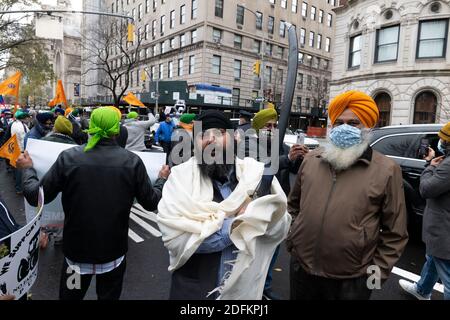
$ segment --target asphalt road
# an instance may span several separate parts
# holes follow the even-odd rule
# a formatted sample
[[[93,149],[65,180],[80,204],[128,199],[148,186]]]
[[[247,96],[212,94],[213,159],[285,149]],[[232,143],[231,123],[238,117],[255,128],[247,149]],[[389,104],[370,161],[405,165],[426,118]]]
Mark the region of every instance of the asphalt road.
[[[167,251],[158,235],[157,225],[152,221],[154,215],[134,210],[134,220],[130,220],[130,227],[133,239],[129,237],[129,251],[127,257],[127,268],[122,295],[122,300],[164,300],[168,298],[170,282],[170,274],[167,270],[169,259]],[[60,246],[56,246],[51,242],[47,249],[40,251],[39,276],[32,290],[32,299],[37,300],[53,300],[58,299],[59,280],[63,259],[62,251]],[[0,161],[0,194],[7,203],[18,223],[25,224],[23,197],[17,195],[14,191],[14,182],[12,174],[7,174],[3,161]],[[419,275],[424,259],[424,245],[420,243],[409,242],[407,247],[397,266],[396,272],[410,278]],[[283,245],[278,259],[274,269],[273,289],[283,299],[289,299],[289,255]],[[401,291],[397,281],[403,277],[393,273],[380,290],[375,290],[372,295],[373,300],[410,300],[411,298]],[[94,280],[86,297],[87,300],[96,299]],[[435,290],[432,299],[442,299],[442,293]],[[405,275],[405,271],[412,273]]]

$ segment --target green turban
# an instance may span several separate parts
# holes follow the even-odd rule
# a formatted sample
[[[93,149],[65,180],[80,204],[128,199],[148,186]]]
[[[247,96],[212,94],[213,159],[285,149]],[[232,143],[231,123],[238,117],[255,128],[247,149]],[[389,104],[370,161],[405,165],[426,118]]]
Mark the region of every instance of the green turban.
[[[196,115],[194,114],[190,114],[186,113],[188,114],[183,114],[180,118],[180,122],[187,124],[189,124],[195,120]]]
[[[119,117],[117,113],[114,109],[107,107],[102,107],[93,111],[92,116],[91,114],[89,129],[84,132],[89,133],[90,137],[87,145],[84,150],[86,152],[94,148],[99,141],[104,138],[111,138],[111,137],[119,134],[120,130],[120,126]]]
[[[268,121],[273,120],[277,121],[278,117],[276,110],[273,108],[267,108],[269,109],[265,109],[258,112],[253,119],[252,127],[256,130],[260,130],[262,128],[266,125]]]
[[[134,119],[138,118],[139,114],[138,116],[138,113],[133,111],[133,112],[128,113],[127,118],[128,119]]]
[[[14,117],[19,120],[24,119],[27,117],[28,117],[28,113],[25,112],[21,110],[20,110],[18,111],[14,114]]]
[[[54,131],[63,134],[68,135],[72,135],[73,131],[73,126],[71,122],[66,118],[60,115],[57,118],[54,125]]]

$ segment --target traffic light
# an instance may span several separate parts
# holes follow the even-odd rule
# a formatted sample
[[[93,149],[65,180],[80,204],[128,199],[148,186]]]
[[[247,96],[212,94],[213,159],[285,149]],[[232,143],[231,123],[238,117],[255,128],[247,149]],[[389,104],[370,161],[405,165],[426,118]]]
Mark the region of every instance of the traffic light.
[[[261,61],[260,60],[256,60],[253,65],[253,72],[254,74],[259,76],[260,74],[261,65]]]
[[[134,24],[129,23],[128,25],[127,32],[128,30],[127,35],[127,41],[130,42],[134,42],[135,27]]]

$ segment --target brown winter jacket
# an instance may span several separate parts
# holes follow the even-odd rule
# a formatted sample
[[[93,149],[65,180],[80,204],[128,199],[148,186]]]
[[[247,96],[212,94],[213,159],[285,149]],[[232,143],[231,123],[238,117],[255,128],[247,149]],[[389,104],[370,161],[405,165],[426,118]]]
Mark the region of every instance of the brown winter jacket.
[[[299,171],[295,185],[289,196],[288,211],[293,217],[293,223],[287,239],[288,249],[307,273],[327,278],[344,279],[359,277],[368,274],[367,268],[372,264],[380,267],[382,279],[386,279],[402,253],[408,239],[405,201],[401,169],[394,161],[379,153],[368,148],[356,163],[346,170],[336,173],[321,156],[322,150],[315,150],[306,157]]]

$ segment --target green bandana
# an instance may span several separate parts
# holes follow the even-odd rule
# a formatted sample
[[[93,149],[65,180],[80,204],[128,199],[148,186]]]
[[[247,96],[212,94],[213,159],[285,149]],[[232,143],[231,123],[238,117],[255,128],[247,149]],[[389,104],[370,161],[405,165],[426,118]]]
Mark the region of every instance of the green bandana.
[[[95,110],[91,115],[89,129],[84,132],[89,133],[90,137],[87,145],[84,150],[86,152],[94,148],[99,141],[104,138],[109,138],[119,134],[120,130],[119,118],[117,112],[110,108],[106,107],[102,107]]]

